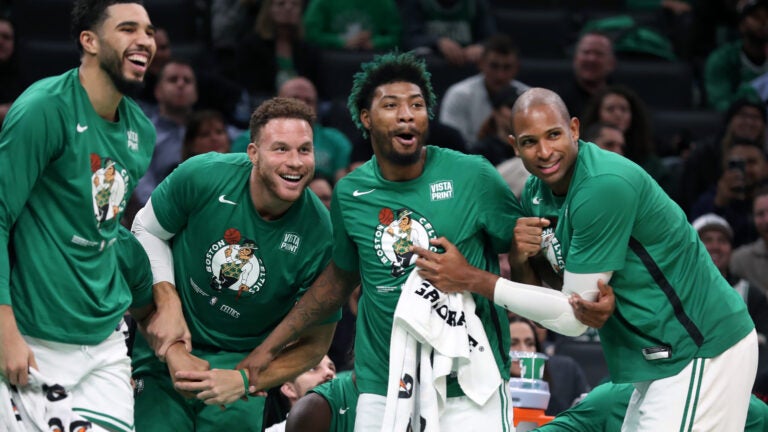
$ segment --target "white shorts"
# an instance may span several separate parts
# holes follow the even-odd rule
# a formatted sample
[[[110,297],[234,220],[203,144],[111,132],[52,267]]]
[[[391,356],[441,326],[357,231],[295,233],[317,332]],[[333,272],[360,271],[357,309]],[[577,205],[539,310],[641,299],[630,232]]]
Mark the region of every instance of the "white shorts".
[[[112,431],[129,432],[134,430],[133,393],[130,382],[131,366],[127,353],[124,335],[116,330],[104,341],[97,345],[78,345],[55,342],[24,336],[25,340],[33,352],[39,369],[47,378],[65,387],[71,393],[73,412],[94,423],[94,431],[106,429]]]
[[[751,391],[756,374],[758,353],[756,332],[753,330],[749,335],[718,356],[710,359],[695,358],[677,375],[657,380],[634,383],[635,389],[630,400],[621,432],[649,431],[743,431],[747,415]]]
[[[448,398],[444,408],[439,414],[440,432],[464,432],[471,431],[494,432],[505,432],[514,431],[512,424],[512,409],[509,403],[506,384],[504,382],[484,406],[478,405],[465,396]],[[386,396],[365,393],[359,396],[356,408],[356,418],[354,432],[381,432],[386,403]]]

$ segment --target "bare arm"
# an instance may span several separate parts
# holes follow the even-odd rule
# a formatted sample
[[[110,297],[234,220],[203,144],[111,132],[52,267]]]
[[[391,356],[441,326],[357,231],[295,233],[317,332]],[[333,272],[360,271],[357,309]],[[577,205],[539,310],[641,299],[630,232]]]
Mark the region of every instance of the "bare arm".
[[[413,251],[419,255],[416,264],[419,268],[419,274],[442,291],[449,292],[470,291],[491,299],[497,304],[520,315],[535,321],[552,330],[567,335],[578,335],[584,332],[587,327],[574,312],[569,298],[574,292],[590,302],[599,303],[597,308],[581,310],[588,314],[594,309],[601,312],[603,307],[613,307],[612,296],[610,304],[596,302],[598,298],[598,280],[608,281],[610,273],[590,275],[576,275],[566,272],[563,292],[539,286],[513,282],[469,265],[455,246],[442,237],[431,241],[432,244],[442,247],[446,253],[438,254],[419,247],[413,247]],[[600,319],[596,317],[589,322],[596,323]]]
[[[290,344],[299,339],[312,326],[329,316],[345,303],[359,281],[359,274],[344,271],[331,262],[283,320],[270,334],[237,368],[247,368],[250,380],[257,382],[263,382],[259,377],[280,354],[287,349]],[[249,385],[249,394],[261,389],[253,385]],[[310,367],[320,361],[319,357]]]

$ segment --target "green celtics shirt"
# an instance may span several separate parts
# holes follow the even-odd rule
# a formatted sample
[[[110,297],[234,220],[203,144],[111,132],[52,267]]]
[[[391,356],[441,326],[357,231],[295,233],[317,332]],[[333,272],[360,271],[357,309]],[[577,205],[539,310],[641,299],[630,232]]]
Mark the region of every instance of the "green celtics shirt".
[[[61,75],[41,80],[29,87],[14,103],[5,120],[0,138],[0,291],[0,304],[12,304],[21,334],[64,343],[91,345],[103,341],[115,328],[133,298],[118,268],[116,244],[120,216],[137,182],[147,169],[155,143],[155,129],[134,101],[124,96],[120,101],[115,122],[105,120],[96,113],[78,77],[78,68]]]
[[[564,270],[579,274],[614,271],[610,284],[615,289],[616,311],[599,332],[612,380],[618,383],[646,381],[675,375],[694,358],[710,358],[718,355],[746,336],[754,327],[742,299],[721,275],[683,212],[641,168],[623,157],[600,149],[592,143],[581,142],[571,182],[566,197],[555,197],[547,185],[534,176],[529,179],[520,199],[524,214],[550,218],[556,225],[543,233],[546,254],[554,270],[562,274]]]
[[[331,413],[329,432],[353,432],[356,415],[356,407],[358,400],[359,393],[353,380],[353,374],[350,370],[338,373],[335,379],[317,386],[307,393],[316,393],[324,398],[328,403]]]
[[[355,369],[360,393],[386,394],[390,340],[394,312],[403,284],[414,267],[416,256],[407,250],[411,244],[435,250],[428,240],[443,236],[456,245],[471,265],[498,273],[498,254],[509,250],[513,229],[519,213],[519,206],[514,196],[496,170],[482,157],[465,155],[451,150],[428,146],[424,171],[418,178],[409,181],[393,182],[385,180],[380,173],[375,157],[339,181],[333,193],[331,212],[334,229],[334,263],[346,271],[361,273],[362,289],[356,326],[355,353]],[[485,297],[475,296],[476,312],[482,321],[502,377],[508,377],[508,358],[509,336],[506,312]]]
[[[249,352],[259,344],[283,318],[330,261],[332,233],[328,211],[308,188],[280,219],[265,221],[255,210],[250,193],[249,178],[253,166],[245,153],[229,154],[209,153],[187,160],[159,185],[152,195],[151,200],[157,219],[165,230],[175,234],[171,240],[176,285],[195,349]],[[137,346],[134,366],[140,364],[142,358],[154,358],[143,340]],[[339,314],[331,319],[339,320]]]

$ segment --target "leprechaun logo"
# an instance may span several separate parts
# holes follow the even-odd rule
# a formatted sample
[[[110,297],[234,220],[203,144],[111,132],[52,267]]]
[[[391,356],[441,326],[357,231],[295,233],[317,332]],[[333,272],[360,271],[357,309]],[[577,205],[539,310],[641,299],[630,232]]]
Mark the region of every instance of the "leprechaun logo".
[[[117,221],[121,212],[123,211],[126,205],[126,198],[125,193],[129,178],[127,171],[117,166],[115,161],[108,157],[102,157],[97,154],[93,153],[90,156],[93,205],[98,227],[102,228],[103,224],[108,221]]]
[[[405,274],[406,270],[415,263],[417,256],[409,250],[413,244],[436,252],[436,247],[429,245],[430,240],[437,237],[433,226],[427,219],[406,208],[401,208],[394,211],[390,208],[382,208],[378,216],[379,220],[374,237],[374,246],[376,253],[382,264],[391,266],[391,274],[395,277]]]
[[[206,256],[206,270],[211,274],[210,287],[214,291],[223,293],[230,292],[236,292],[235,300],[239,299],[243,296],[249,296],[258,292],[265,283],[266,273],[262,260],[257,254],[258,248],[254,241],[243,237],[239,230],[230,227],[224,233],[223,238],[210,246]]]

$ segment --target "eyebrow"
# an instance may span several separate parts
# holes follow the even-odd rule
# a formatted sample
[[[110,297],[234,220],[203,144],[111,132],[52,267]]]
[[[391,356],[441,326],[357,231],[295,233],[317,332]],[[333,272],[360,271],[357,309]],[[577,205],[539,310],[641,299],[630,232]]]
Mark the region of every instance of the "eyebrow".
[[[420,93],[415,93],[405,97],[401,97],[393,95],[384,95],[383,94],[382,99],[393,99],[397,100],[402,99],[406,99],[423,98],[423,95]]]
[[[114,27],[117,28],[124,26],[140,27],[139,23],[135,21],[122,21],[124,22],[120,22]],[[147,28],[151,30],[156,30],[156,27],[152,24],[151,23],[147,25]]]

